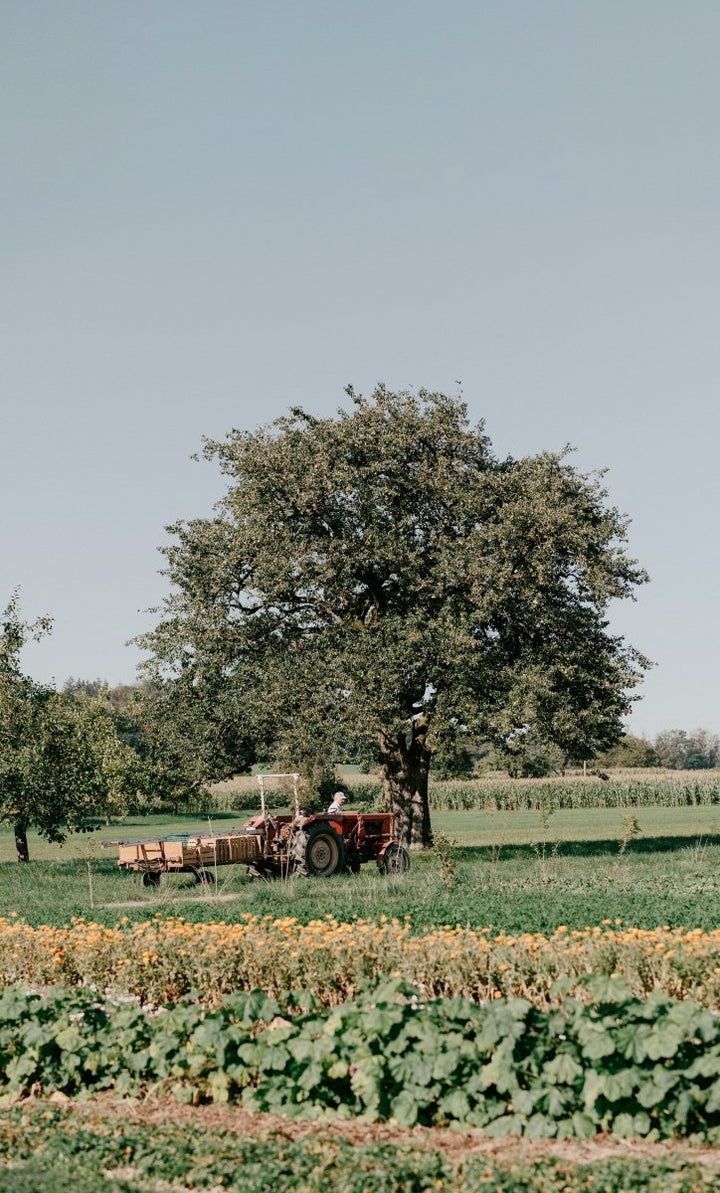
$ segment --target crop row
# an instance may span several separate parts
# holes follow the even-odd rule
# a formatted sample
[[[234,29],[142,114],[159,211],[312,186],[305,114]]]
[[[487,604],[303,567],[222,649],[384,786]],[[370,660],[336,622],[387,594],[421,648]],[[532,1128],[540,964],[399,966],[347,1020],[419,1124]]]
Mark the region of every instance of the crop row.
[[[720,805],[720,775],[716,772],[705,774],[694,772],[691,776],[684,773],[676,776],[614,777],[604,780],[594,777],[585,779],[579,776],[545,779],[476,781],[448,780],[431,786],[431,806],[437,810],[463,810],[482,809],[502,811],[553,809],[671,807]]]
[[[446,811],[469,810],[506,810],[579,809],[592,807],[609,808],[710,806],[720,805],[720,772],[693,771],[687,772],[634,775],[614,775],[606,779],[595,776],[585,778],[580,775],[534,779],[491,778],[447,780],[430,780],[430,803],[433,810]],[[218,810],[257,810],[259,798],[256,787],[229,787],[213,792],[212,805]],[[380,780],[349,781],[345,785],[354,808],[368,808],[380,805],[382,792]],[[283,807],[289,803],[288,791],[269,789],[266,794],[271,806]]]
[[[79,919],[66,927],[32,926],[16,917],[0,920],[0,983],[27,982],[41,987],[58,983],[135,997],[155,1005],[171,1005],[187,994],[210,1004],[231,993],[259,989],[274,997],[291,990],[308,989],[324,1006],[350,999],[364,981],[400,977],[429,997],[463,997],[482,1002],[503,996],[523,997],[540,1006],[552,1005],[566,994],[582,997],[588,975],[621,975],[634,995],[642,997],[657,989],[674,998],[691,998],[708,1007],[720,1009],[720,930],[641,929],[605,922],[603,926],[570,931],[561,925],[551,935],[491,933],[486,929],[447,926],[414,932],[409,919],[356,920],[346,923],[327,917],[303,925],[294,917],[258,917],[246,913],[238,923],[195,923],[179,918],[160,918],[134,923],[123,921],[112,927]]]
[[[460,1162],[429,1145],[394,1144],[384,1140],[354,1144],[332,1129],[294,1139],[281,1132],[258,1138],[195,1123],[149,1123],[111,1115],[80,1116],[76,1111],[35,1105],[0,1112],[0,1183],[4,1193],[76,1193],[158,1193],[169,1188],[224,1189],[247,1193],[526,1193],[621,1193],[638,1188],[648,1193],[710,1193],[717,1188],[718,1172],[684,1155],[635,1158],[617,1154],[583,1163],[548,1154],[533,1159],[523,1155],[495,1157],[465,1155]]]
[[[679,1137],[720,1142],[720,1016],[689,1001],[677,1002],[658,994],[644,1001],[630,998],[619,979],[601,979],[596,984],[589,1005],[568,999],[559,1008],[544,1012],[523,999],[502,1000],[481,1006],[463,999],[419,1000],[414,989],[398,981],[366,987],[355,1000],[332,1009],[311,1007],[300,1015],[259,992],[237,995],[212,1010],[190,1002],[157,1014],[133,1004],[112,1005],[85,992],[56,989],[41,996],[22,987],[6,988],[0,997],[0,1085],[6,1096],[60,1093],[70,1097],[108,1090],[129,1097],[165,1093],[189,1104],[215,1101],[302,1119],[361,1117],[370,1122],[391,1121],[402,1127],[460,1125],[480,1128],[491,1137],[588,1138],[600,1132],[652,1140]]]

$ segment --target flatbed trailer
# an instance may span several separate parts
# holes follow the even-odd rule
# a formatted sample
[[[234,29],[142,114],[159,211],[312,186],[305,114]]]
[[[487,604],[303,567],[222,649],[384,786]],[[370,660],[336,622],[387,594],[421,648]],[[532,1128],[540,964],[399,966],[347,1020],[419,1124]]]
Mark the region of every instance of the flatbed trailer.
[[[262,840],[260,833],[238,829],[215,831],[191,832],[158,837],[102,842],[103,848],[114,846],[119,848],[118,867],[141,873],[144,886],[158,886],[162,873],[189,873],[195,876],[197,882],[210,883],[214,881],[216,867],[231,864],[244,863],[250,866],[263,855]]]

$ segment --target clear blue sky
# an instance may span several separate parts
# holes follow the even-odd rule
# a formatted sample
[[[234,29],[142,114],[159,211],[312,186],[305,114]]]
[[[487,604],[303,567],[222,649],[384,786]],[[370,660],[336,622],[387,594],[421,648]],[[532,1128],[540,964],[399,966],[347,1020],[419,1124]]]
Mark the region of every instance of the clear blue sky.
[[[480,0],[323,0],[4,0],[0,8],[0,136],[2,272],[1,602],[20,585],[24,613],[54,616],[54,636],[25,652],[24,667],[41,680],[81,677],[131,682],[139,655],[124,643],[153,622],[144,611],[166,592],[158,553],[168,522],[209,512],[222,486],[212,466],[190,461],[202,438],[267,421],[295,402],[328,414],[343,401],[343,385],[464,389],[474,420],[483,417],[498,453],[520,455],[573,443],[580,468],[606,467],[612,501],[632,517],[631,549],[653,576],[635,605],[617,609],[612,624],[656,661],[630,726],[647,734],[671,726],[720,728],[717,543],[720,315],[720,5],[708,2]]]

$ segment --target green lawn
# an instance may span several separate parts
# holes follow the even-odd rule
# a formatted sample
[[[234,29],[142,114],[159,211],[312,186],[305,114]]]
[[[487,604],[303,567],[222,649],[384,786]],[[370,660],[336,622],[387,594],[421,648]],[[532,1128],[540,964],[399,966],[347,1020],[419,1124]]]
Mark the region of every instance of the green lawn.
[[[0,832],[0,914],[17,913],[33,923],[62,923],[79,914],[111,924],[124,915],[134,919],[160,914],[183,915],[192,920],[237,919],[245,912],[276,915],[295,914],[304,921],[331,913],[338,918],[410,914],[415,925],[460,922],[506,929],[547,931],[562,923],[575,928],[615,918],[649,928],[663,923],[708,928],[720,925],[720,809],[707,807],[641,809],[635,814],[642,833],[620,855],[625,813],[616,809],[563,810],[544,820],[538,812],[436,812],[433,827],[454,842],[456,882],[446,881],[436,854],[414,854],[409,875],[387,879],[370,864],[359,875],[261,884],[248,879],[243,866],[219,867],[217,889],[198,888],[189,875],[164,876],[158,890],[145,890],[137,877],[117,870],[115,849],[101,849],[101,841],[208,827],[201,817],[137,819],[71,839],[61,847],[31,839],[31,863],[21,866],[13,861],[12,834]],[[227,813],[213,817],[213,827],[228,828],[245,817]]]

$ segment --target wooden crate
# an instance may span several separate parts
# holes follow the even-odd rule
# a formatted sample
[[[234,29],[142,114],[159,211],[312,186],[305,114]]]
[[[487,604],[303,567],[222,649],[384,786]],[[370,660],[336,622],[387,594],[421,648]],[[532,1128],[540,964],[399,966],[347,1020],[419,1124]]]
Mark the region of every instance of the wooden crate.
[[[259,834],[225,832],[196,834],[172,838],[148,839],[107,843],[117,845],[119,849],[118,866],[143,871],[189,871],[222,865],[255,861],[262,856],[262,839]]]

